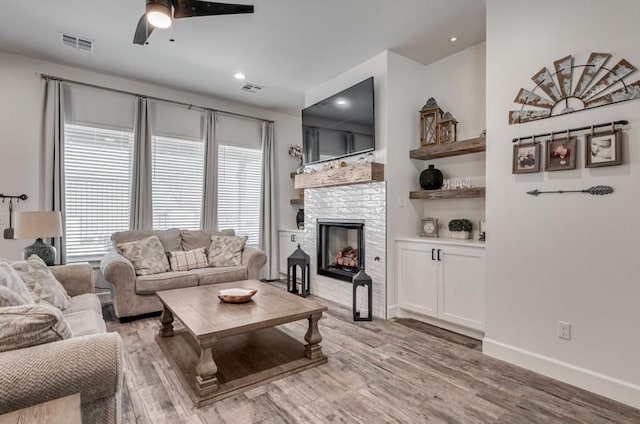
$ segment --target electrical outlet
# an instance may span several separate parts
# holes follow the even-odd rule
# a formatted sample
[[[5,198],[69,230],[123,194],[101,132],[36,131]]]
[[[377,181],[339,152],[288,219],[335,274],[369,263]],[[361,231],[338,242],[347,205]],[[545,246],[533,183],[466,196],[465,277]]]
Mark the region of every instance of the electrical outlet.
[[[570,340],[571,338],[571,323],[562,321],[558,321],[557,324],[557,334],[558,338],[566,340]]]
[[[407,197],[404,195],[400,195],[398,198],[398,206],[401,207],[406,207],[407,203]]]

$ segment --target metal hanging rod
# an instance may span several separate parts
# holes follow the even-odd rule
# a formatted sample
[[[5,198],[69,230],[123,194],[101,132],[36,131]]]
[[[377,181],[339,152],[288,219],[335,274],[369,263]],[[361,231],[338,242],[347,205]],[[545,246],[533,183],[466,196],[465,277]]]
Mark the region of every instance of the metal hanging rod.
[[[55,76],[44,74],[40,74],[41,78],[45,80],[53,80],[103,90],[122,94],[131,95],[178,105],[186,107],[190,109],[215,112],[227,115],[256,120],[271,123],[275,122],[274,121],[253,116],[210,108],[172,100],[158,97],[151,96],[144,94],[111,88],[97,85],[74,80],[67,79]]]
[[[572,133],[580,132],[585,131],[590,131],[594,129],[606,127],[612,127],[612,128],[625,126],[630,123],[626,120],[620,120],[588,126],[579,127],[560,131],[555,131],[550,133],[538,134],[526,137],[513,138],[512,141],[514,143],[525,140],[532,139],[542,138],[547,137],[553,137],[557,135],[566,135],[568,136]]]
[[[9,199],[11,200],[15,199],[19,201],[21,200],[24,201],[28,199],[28,197],[26,194],[16,195],[10,195],[0,194],[0,199],[2,199],[4,203],[5,199]]]

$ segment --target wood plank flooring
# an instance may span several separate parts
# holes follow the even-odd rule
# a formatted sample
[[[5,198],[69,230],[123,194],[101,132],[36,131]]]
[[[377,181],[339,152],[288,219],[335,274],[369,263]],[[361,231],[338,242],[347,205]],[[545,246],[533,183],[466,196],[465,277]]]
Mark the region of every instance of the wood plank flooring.
[[[107,323],[109,330],[120,332],[125,344],[125,385],[123,405],[123,423],[227,423],[232,424],[305,423],[476,423],[516,424],[525,423],[640,423],[640,411],[591,393],[483,355],[475,343],[443,336],[439,330],[426,329],[423,323],[376,320],[372,322],[352,322],[350,309],[326,301],[329,309],[318,326],[323,337],[322,350],[329,358],[328,364],[304,371],[203,408],[195,409],[185,390],[154,340],[159,326],[157,316],[124,323],[113,321]],[[307,329],[306,320],[278,327],[301,342]]]

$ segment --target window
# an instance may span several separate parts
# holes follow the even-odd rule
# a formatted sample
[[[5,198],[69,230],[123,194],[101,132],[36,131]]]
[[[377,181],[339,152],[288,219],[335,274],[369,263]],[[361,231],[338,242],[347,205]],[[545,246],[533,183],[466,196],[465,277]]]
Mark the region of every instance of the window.
[[[65,124],[65,151],[64,162],[66,218],[66,250],[68,262],[98,260],[111,248],[110,238],[112,233],[129,229],[129,221],[133,144],[133,132],[78,125]]]
[[[204,141],[196,140],[158,136],[154,136],[152,140],[152,161],[153,229],[164,229],[176,227],[183,229],[200,229],[204,171]]]
[[[234,229],[238,235],[248,235],[247,245],[257,247],[259,242],[260,217],[261,179],[262,153],[260,149],[234,146],[221,144],[218,148],[218,229]]]

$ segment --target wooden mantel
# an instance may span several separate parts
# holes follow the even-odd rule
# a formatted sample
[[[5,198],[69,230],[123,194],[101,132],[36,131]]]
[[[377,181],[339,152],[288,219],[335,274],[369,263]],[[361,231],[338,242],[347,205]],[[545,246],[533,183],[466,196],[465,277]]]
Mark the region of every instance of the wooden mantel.
[[[300,189],[315,188],[335,186],[357,184],[384,181],[384,164],[380,163],[368,163],[349,166],[304,174],[295,175],[295,188]]]

